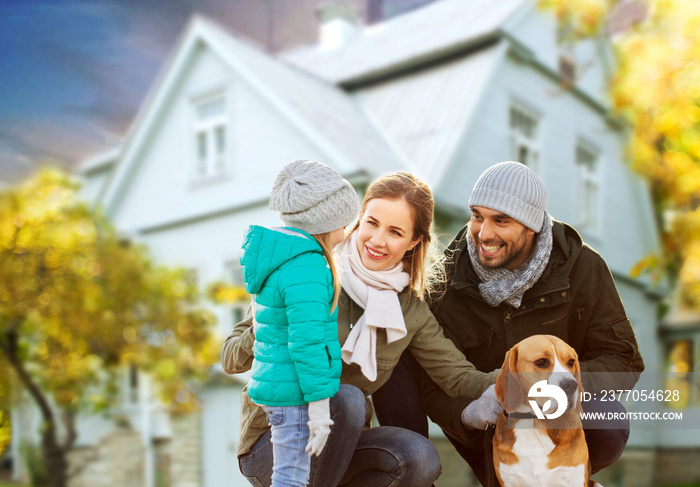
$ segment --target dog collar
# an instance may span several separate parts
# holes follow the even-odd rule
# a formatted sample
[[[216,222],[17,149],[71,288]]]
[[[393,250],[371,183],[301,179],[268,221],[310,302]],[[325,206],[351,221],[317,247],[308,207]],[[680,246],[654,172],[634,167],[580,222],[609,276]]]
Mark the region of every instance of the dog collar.
[[[507,418],[518,419],[536,419],[536,417],[533,413],[515,412],[512,413],[504,412],[504,414]]]

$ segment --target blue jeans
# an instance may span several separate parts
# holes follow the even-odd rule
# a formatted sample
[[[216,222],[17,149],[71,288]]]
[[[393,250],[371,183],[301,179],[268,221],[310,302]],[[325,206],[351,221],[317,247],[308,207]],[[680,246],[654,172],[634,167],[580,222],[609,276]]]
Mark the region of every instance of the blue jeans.
[[[420,435],[402,428],[388,427],[364,428],[366,407],[364,394],[354,386],[341,384],[339,391],[330,401],[331,418],[334,422],[328,441],[320,456],[311,458],[311,471],[308,485],[314,487],[428,487],[440,476],[441,468],[438,453],[430,441]],[[271,432],[267,432],[248,453],[239,459],[240,470],[253,486],[271,486],[273,458]]]
[[[271,428],[271,442],[273,446],[273,456],[272,487],[306,487],[309,478],[310,468],[310,456],[304,451],[309,438],[308,418],[308,405],[302,406],[263,406],[269,424]]]

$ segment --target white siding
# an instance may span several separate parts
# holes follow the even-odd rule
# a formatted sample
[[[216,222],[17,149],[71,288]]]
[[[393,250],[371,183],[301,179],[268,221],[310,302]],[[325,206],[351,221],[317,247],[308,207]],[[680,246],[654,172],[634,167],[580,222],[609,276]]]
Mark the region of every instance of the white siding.
[[[575,194],[576,175],[574,161],[576,143],[581,138],[594,142],[601,152],[601,216],[600,237],[583,234],[584,239],[600,252],[614,271],[627,275],[632,267],[649,252],[656,249],[657,242],[648,237],[654,233],[649,228],[653,223],[648,212],[639,210],[648,208],[647,196],[637,188],[640,184],[623,161],[623,139],[618,131],[608,126],[601,115],[570,92],[556,93],[554,83],[527,66],[513,61],[506,61],[479,105],[479,115],[468,128],[464,140],[454,155],[449,177],[445,178],[439,193],[451,204],[465,208],[468,195],[481,172],[491,165],[509,158],[508,111],[513,100],[523,103],[541,116],[540,122],[541,152],[540,174],[548,190],[550,212],[556,218],[573,224],[576,202],[570,196]]]
[[[508,21],[504,27],[518,42],[525,45],[532,53],[539,62],[555,73],[559,73],[559,61],[560,47],[557,43],[556,33],[557,25],[555,17],[551,11],[538,8],[528,8],[522,10]],[[571,52],[578,69],[578,79],[575,85],[589,96],[601,103],[607,104],[608,100],[605,82],[607,76],[606,71],[606,64],[611,61],[609,48],[604,41],[583,40],[576,43]]]
[[[208,388],[201,396],[203,401],[202,420],[203,435],[202,440],[203,449],[201,453],[203,465],[203,472],[202,487],[244,487],[250,485],[240,472],[236,452],[240,429],[240,398],[241,386],[232,382],[231,384]]]
[[[204,50],[193,62],[186,77],[172,97],[173,102],[160,118],[154,134],[138,156],[134,170],[116,209],[114,219],[119,229],[129,232],[154,225],[177,221],[267,198],[275,176],[284,164],[300,158],[314,159],[325,163],[324,155],[291,126],[282,120],[272,107],[257,95],[255,91],[235,78],[221,61],[208,50]],[[191,184],[190,173],[193,141],[189,115],[191,97],[226,87],[231,98],[230,125],[230,173],[228,177],[220,177],[208,184]]]

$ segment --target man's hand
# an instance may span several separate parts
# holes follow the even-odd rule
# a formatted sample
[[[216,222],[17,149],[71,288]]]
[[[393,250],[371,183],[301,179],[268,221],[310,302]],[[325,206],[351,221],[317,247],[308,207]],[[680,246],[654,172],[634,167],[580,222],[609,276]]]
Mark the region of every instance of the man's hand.
[[[334,422],[330,419],[329,398],[317,401],[310,402],[308,406],[309,421],[308,424],[310,432],[309,439],[305,450],[310,456],[314,455],[319,456],[324,448],[330,433],[330,427]]]
[[[461,418],[462,423],[466,429],[478,429],[483,430],[490,424],[495,424],[498,417],[504,410],[500,404],[495,394],[495,385],[492,385],[484,391],[480,398],[472,402],[462,411]]]

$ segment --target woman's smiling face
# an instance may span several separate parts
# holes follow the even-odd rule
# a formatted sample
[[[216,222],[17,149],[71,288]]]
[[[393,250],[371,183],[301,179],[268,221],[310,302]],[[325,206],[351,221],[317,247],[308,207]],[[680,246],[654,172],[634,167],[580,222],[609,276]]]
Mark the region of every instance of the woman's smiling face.
[[[367,202],[359,224],[357,243],[362,262],[367,269],[377,271],[389,269],[398,263],[404,256],[406,252],[416,246],[421,238],[413,239],[414,227],[412,212],[407,202],[401,198],[396,200],[381,198],[375,198]]]

